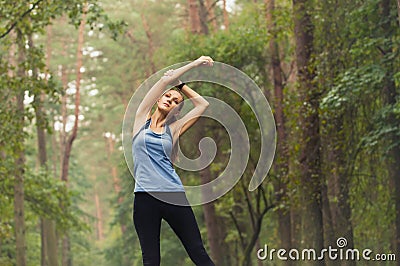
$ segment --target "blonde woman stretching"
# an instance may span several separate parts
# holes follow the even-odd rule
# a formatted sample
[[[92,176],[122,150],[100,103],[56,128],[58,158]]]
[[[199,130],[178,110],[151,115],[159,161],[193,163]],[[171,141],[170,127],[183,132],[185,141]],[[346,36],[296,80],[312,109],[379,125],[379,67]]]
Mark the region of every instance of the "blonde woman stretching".
[[[139,238],[144,265],[160,266],[160,229],[162,219],[166,220],[181,241],[192,261],[197,265],[205,266],[214,265],[204,248],[198,226],[193,212],[187,201],[183,185],[173,167],[172,162],[175,152],[173,151],[179,137],[193,125],[209,105],[206,100],[184,83],[179,83],[179,77],[186,72],[196,67],[213,65],[213,59],[207,56],[202,56],[196,60],[178,69],[167,71],[164,75],[148,92],[140,104],[135,117],[132,148],[134,162],[135,192],[133,217],[135,228]],[[195,107],[180,119],[175,119],[183,104],[183,95],[190,99]],[[168,86],[174,84],[177,89],[165,90]],[[151,113],[151,108],[157,103],[155,112]],[[170,202],[181,203],[183,204],[175,204]]]

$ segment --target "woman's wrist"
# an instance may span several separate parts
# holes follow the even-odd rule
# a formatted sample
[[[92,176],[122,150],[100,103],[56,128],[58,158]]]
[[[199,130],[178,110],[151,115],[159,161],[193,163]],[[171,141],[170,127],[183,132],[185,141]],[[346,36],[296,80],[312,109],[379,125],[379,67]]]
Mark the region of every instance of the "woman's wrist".
[[[174,87],[180,92],[182,92],[182,88],[186,85],[184,82],[182,82]]]
[[[198,67],[199,66],[198,61],[197,59],[189,63],[190,67],[193,68]]]

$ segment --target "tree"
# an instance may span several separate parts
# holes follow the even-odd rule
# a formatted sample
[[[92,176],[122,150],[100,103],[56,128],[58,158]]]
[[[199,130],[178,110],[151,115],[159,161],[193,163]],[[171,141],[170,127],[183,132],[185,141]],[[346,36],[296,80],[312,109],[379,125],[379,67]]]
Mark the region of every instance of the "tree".
[[[16,266],[26,266],[26,251],[25,228],[24,203],[24,170],[25,158],[23,144],[25,140],[22,139],[16,149],[15,166],[14,179],[15,177],[14,192],[14,210],[15,228],[16,250]],[[25,76],[25,70],[23,66],[23,63],[25,59],[25,48],[21,31],[17,31],[17,36],[16,41],[18,45],[18,68],[17,77],[23,80]],[[24,116],[24,91],[20,90],[16,97],[16,109],[19,116],[18,125],[23,126],[25,122]]]
[[[312,12],[311,1],[303,0],[293,0],[294,31],[296,44],[297,78],[301,106],[300,117],[301,138],[299,164],[299,175],[301,190],[301,197],[304,207],[302,215],[302,238],[305,244],[321,251],[323,247],[323,227],[321,197],[321,189],[322,177],[320,155],[321,146],[319,128],[319,93],[313,81],[315,74],[312,59],[313,49],[313,38],[314,26],[311,17]]]
[[[382,25],[383,36],[385,37],[387,41],[381,49],[382,49],[383,64],[386,69],[386,74],[383,80],[383,88],[382,92],[384,108],[389,108],[389,112],[386,121],[388,126],[398,128],[398,122],[399,120],[394,111],[394,110],[399,103],[398,95],[400,94],[396,91],[396,86],[394,78],[395,72],[394,62],[387,57],[395,53],[393,43],[391,40],[395,29],[391,22],[391,10],[392,6],[391,1],[383,0],[380,3],[381,12],[384,18]],[[394,130],[388,133],[387,139],[388,143],[387,154],[387,161],[389,176],[394,185],[394,199],[396,215],[395,223],[396,225],[396,232],[395,236],[396,250],[400,250],[400,135]]]
[[[281,63],[278,44],[276,38],[277,32],[276,22],[274,22],[275,0],[265,0],[266,10],[266,21],[268,29],[268,33],[270,34],[269,49],[271,60],[272,76],[273,76],[275,116],[278,137],[277,152],[278,162],[275,166],[276,174],[278,178],[278,183],[276,188],[277,202],[288,202],[288,190],[287,185],[288,181],[289,163],[288,164],[289,156],[287,145],[286,120],[284,110],[284,95],[283,91],[284,87],[284,74],[281,67]],[[285,207],[278,209],[279,231],[282,244],[282,247],[288,250],[291,248],[291,226],[290,209],[284,204]]]
[[[81,68],[83,64],[83,53],[84,33],[86,21],[86,14],[88,10],[88,3],[84,3],[82,9],[82,17],[80,21],[79,29],[78,34],[78,41],[76,63],[76,72],[75,91],[76,89],[75,98],[74,123],[71,134],[68,138],[67,142],[64,148],[64,155],[62,160],[61,179],[68,184],[68,180],[69,162],[73,143],[77,136],[78,128],[80,104],[80,99],[81,73]],[[72,260],[70,252],[70,240],[67,234],[63,239],[62,244],[62,266],[72,266]]]
[[[2,137],[9,136],[9,138],[1,139],[2,153],[5,157],[15,158],[14,163],[5,165],[4,173],[6,177],[14,176],[15,185],[12,190],[8,185],[2,188],[4,197],[8,198],[11,190],[14,195],[15,215],[13,227],[15,232],[16,252],[15,258],[17,265],[25,265],[27,260],[25,234],[26,230],[24,214],[26,210],[24,205],[28,203],[28,212],[31,218],[40,215],[44,220],[51,219],[58,215],[57,220],[60,226],[60,232],[65,229],[65,221],[59,222],[68,216],[72,223],[79,224],[69,211],[61,214],[52,204],[55,196],[66,207],[69,203],[65,192],[54,182],[46,183],[49,176],[40,170],[36,174],[31,172],[27,166],[30,162],[31,156],[26,156],[26,151],[30,152],[32,146],[26,142],[28,136],[35,136],[28,124],[34,120],[31,108],[35,109],[38,126],[38,144],[40,159],[40,163],[44,165],[46,158],[44,140],[44,133],[40,127],[46,124],[46,113],[41,111],[41,95],[45,94],[53,100],[59,89],[52,83],[47,86],[42,75],[44,70],[42,49],[33,46],[32,36],[38,33],[42,33],[46,26],[50,24],[52,19],[64,13],[69,13],[72,21],[78,16],[80,12],[76,12],[81,1],[55,2],[49,3],[39,0],[34,2],[18,1],[11,3],[4,3],[1,10],[2,24],[0,34],[2,51],[8,51],[14,41],[19,44],[18,49],[14,55],[15,49],[11,49],[12,53],[11,59],[2,55],[0,59],[2,67],[4,66],[6,73],[17,73],[10,76],[1,76],[2,83],[6,84],[2,100],[11,102],[14,106],[6,112],[6,108],[13,106],[3,106],[0,112],[16,122],[13,126],[2,128]],[[90,25],[100,16],[107,21],[107,18],[99,7],[93,3],[91,12],[96,15],[91,16]],[[50,257],[55,254],[54,249],[58,248],[54,242],[46,246],[46,241],[42,241],[43,257],[51,253]],[[48,197],[48,201],[44,200],[43,195],[47,188],[52,189],[57,187],[59,191]],[[25,103],[26,97],[36,96],[36,101]],[[32,186],[36,189],[40,187],[39,183],[44,186],[38,191],[32,190]],[[49,259],[53,261],[52,265],[56,265],[56,256]],[[12,61],[14,57],[18,57],[16,65]],[[44,214],[43,209],[47,208],[49,213]],[[42,264],[46,264],[46,258],[43,259]],[[33,180],[32,176],[36,176],[37,180]],[[52,250],[46,252],[46,247]],[[17,37],[12,33],[16,31]],[[41,203],[44,206],[38,207]]]
[[[55,224],[55,220],[50,220],[42,216],[40,220],[41,236],[41,265],[44,266],[51,265],[58,266],[57,247],[57,242]],[[43,91],[34,91],[34,100],[33,105],[35,110],[36,126],[38,154],[40,166],[46,172],[48,171],[47,162],[46,137],[46,133],[45,130],[47,126],[46,118],[43,109],[43,103],[45,95]],[[29,47],[34,50],[34,45],[32,35],[29,35],[28,40]],[[38,70],[34,68],[33,75],[34,77],[38,78]],[[49,65],[47,59],[46,61],[47,68]],[[50,57],[50,52],[46,54]]]

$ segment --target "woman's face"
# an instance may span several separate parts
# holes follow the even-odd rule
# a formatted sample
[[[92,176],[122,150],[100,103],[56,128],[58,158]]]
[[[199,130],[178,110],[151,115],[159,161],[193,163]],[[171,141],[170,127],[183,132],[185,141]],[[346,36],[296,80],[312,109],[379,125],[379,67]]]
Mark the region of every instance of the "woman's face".
[[[158,109],[160,109],[160,111],[163,111],[168,113],[176,107],[183,101],[183,99],[182,95],[178,92],[174,90],[170,90],[165,93],[162,96],[158,101],[157,106],[158,104]]]

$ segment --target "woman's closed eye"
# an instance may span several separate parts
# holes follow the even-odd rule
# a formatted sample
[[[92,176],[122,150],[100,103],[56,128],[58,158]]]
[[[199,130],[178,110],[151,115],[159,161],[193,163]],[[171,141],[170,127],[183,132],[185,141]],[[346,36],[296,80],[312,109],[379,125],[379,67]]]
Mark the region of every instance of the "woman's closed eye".
[[[175,104],[179,104],[179,102],[176,98],[175,96],[173,100]],[[165,96],[170,99],[171,97],[171,96],[168,92]]]

